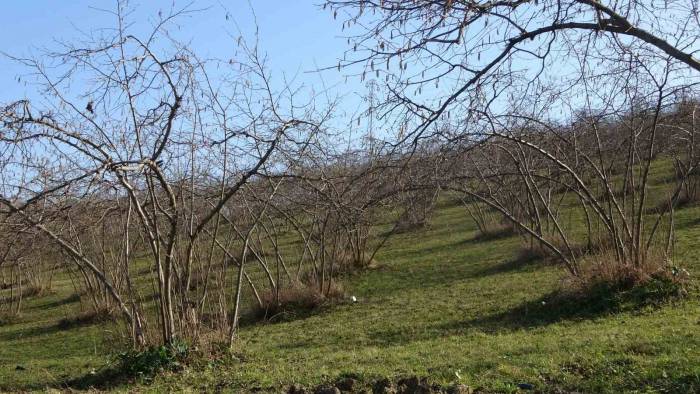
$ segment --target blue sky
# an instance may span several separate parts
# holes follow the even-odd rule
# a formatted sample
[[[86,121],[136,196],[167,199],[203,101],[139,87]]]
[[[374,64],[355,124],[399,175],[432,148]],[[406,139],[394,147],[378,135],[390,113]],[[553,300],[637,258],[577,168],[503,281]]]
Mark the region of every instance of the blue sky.
[[[320,66],[334,66],[346,47],[346,40],[342,36],[340,22],[335,22],[329,12],[322,11],[315,0],[249,0],[200,0],[193,3],[192,8],[205,9],[179,21],[182,26],[180,39],[191,42],[195,51],[203,57],[229,59],[235,47],[230,35],[237,35],[236,26],[249,33],[253,31],[253,9],[260,31],[260,45],[269,56],[269,66],[274,76],[280,80],[283,72],[288,77],[296,75],[297,81],[321,89],[321,74],[309,72]],[[39,49],[44,47],[51,48],[55,40],[72,41],[80,38],[82,31],[114,26],[114,18],[98,9],[115,9],[117,1],[75,0],[68,1],[48,0],[6,1],[0,14],[0,51],[16,56],[27,56],[40,53]],[[4,56],[0,57],[0,103],[23,98],[31,98],[34,87],[26,83],[27,77],[17,82],[17,77],[25,75],[27,70]],[[135,11],[131,18],[136,24],[136,29],[146,28],[161,8],[165,12],[174,4],[178,7],[188,5],[190,1],[151,1],[141,0],[128,3]],[[349,84],[345,85],[345,78],[334,70],[322,73],[323,82],[334,92],[345,95],[346,109],[352,113],[359,103],[357,96],[364,88],[359,82],[350,80]],[[229,11],[228,21],[224,9]]]

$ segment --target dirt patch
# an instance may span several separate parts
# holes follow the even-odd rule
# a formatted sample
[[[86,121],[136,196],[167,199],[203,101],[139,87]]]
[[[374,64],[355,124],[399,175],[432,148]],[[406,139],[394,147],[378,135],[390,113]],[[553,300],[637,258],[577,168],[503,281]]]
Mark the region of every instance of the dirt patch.
[[[474,393],[470,387],[460,384],[445,386],[430,382],[427,377],[411,376],[394,379],[382,378],[369,383],[363,383],[353,378],[342,378],[332,385],[323,385],[313,388],[306,388],[297,384],[293,385],[288,388],[287,393],[292,394],[320,394],[361,393],[384,394],[469,394]]]

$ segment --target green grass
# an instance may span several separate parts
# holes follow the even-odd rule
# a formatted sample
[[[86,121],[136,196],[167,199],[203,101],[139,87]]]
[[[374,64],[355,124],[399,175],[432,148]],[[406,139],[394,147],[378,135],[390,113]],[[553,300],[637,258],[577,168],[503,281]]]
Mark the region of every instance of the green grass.
[[[29,298],[23,308],[22,315],[11,323],[0,326],[0,390],[10,391],[17,390],[40,389],[50,385],[56,385],[85,374],[101,366],[107,361],[104,337],[109,327],[97,325],[76,326],[66,330],[62,328],[61,319],[69,318],[78,313],[79,309],[70,293],[70,281],[59,280],[55,284],[55,290],[46,296]]]
[[[486,241],[475,241],[476,230],[462,207],[443,202],[438,209],[429,228],[394,236],[377,257],[380,267],[346,279],[345,288],[360,301],[327,307],[313,315],[274,324],[259,324],[243,326],[234,356],[195,362],[182,372],[163,374],[150,383],[116,387],[121,390],[164,391],[187,389],[192,391],[224,389],[235,392],[259,389],[278,392],[294,382],[310,388],[351,374],[364,382],[409,375],[427,376],[439,384],[461,383],[490,392],[516,392],[518,383],[532,383],[541,392],[575,391],[582,392],[700,392],[700,303],[695,289],[686,300],[658,307],[589,313],[562,310],[549,301],[564,273],[560,268],[538,261],[517,260],[521,243],[517,236]],[[104,365],[115,348],[102,338],[110,338],[108,325],[90,325],[60,329],[58,320],[76,313],[77,303],[69,302],[72,288],[67,277],[57,277],[52,295],[29,299],[21,321],[0,326],[0,390],[11,391],[57,387]],[[700,207],[690,206],[676,212],[677,235],[676,262],[690,271],[693,279],[700,270]]]

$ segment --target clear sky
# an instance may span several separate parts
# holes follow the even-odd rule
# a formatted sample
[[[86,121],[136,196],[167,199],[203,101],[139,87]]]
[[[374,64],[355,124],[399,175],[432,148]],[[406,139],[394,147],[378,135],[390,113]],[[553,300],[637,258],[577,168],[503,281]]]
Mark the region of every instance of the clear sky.
[[[179,21],[182,26],[180,39],[190,42],[201,57],[229,59],[234,50],[234,43],[230,36],[237,36],[237,26],[244,31],[251,32],[254,25],[253,10],[259,27],[261,48],[269,55],[269,66],[274,76],[281,79],[283,72],[288,77],[296,75],[297,81],[322,89],[323,83],[332,90],[345,95],[345,108],[352,112],[359,103],[357,96],[364,88],[357,80],[345,85],[345,78],[334,70],[322,74],[309,72],[318,67],[335,65],[346,47],[346,40],[342,36],[340,22],[334,21],[331,14],[318,6],[319,0],[217,0],[180,1],[164,0],[152,1],[142,0],[128,3],[135,11],[131,18],[136,24],[137,29],[148,26],[161,8],[165,13],[174,3],[177,8],[192,3],[192,9],[205,9]],[[116,1],[106,0],[26,0],[4,2],[0,16],[0,51],[16,56],[26,56],[39,53],[38,48],[51,48],[54,40],[79,40],[82,31],[114,26],[114,17],[98,9],[116,9]],[[4,56],[0,57],[0,103],[32,96],[34,88],[23,78],[18,82],[17,77],[26,74],[27,70]],[[228,21],[225,9],[229,11]]]

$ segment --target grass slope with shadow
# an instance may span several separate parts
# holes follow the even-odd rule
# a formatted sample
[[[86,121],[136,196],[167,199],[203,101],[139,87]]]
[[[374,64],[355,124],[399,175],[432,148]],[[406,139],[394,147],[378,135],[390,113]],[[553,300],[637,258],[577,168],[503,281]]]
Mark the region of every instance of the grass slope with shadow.
[[[531,384],[536,392],[670,392],[677,393],[700,392],[700,305],[696,289],[685,300],[653,306],[634,302],[634,298],[614,301],[595,298],[574,301],[555,297],[563,270],[540,260],[522,258],[520,240],[515,236],[481,240],[463,208],[454,204],[440,204],[430,227],[394,236],[377,257],[381,267],[350,277],[344,285],[349,295],[357,296],[358,303],[345,303],[323,308],[322,312],[271,324],[249,324],[242,328],[234,357],[204,359],[191,364],[178,373],[161,374],[146,384],[107,386],[111,389],[160,392],[175,391],[281,392],[294,383],[313,388],[350,375],[367,384],[386,377],[423,376],[445,387],[459,383],[487,392],[517,392],[519,383]],[[84,378],[109,360],[110,349],[101,341],[110,326],[99,322],[62,327],[60,321],[77,313],[78,303],[69,300],[71,290],[69,279],[58,277],[51,296],[29,299],[22,319],[0,326],[0,390],[11,391],[66,387],[67,382],[90,381]],[[689,206],[677,211],[677,244],[675,260],[690,271],[693,287],[697,287],[696,273],[700,272],[699,225],[700,207]]]

